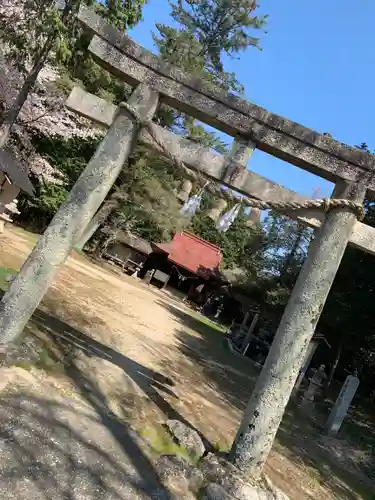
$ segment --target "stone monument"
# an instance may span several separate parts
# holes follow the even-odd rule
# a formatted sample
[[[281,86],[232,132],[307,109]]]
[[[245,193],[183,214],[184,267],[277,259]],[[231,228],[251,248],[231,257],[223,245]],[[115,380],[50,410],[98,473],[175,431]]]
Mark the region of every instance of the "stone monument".
[[[344,420],[359,385],[359,379],[355,376],[349,375],[345,381],[337,398],[333,408],[330,414],[326,424],[326,431],[328,435],[332,436],[336,436],[338,433]]]

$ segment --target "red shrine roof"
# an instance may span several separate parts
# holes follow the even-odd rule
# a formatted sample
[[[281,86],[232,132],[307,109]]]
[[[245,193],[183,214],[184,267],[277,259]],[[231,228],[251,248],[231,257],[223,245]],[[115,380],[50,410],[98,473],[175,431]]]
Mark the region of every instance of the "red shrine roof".
[[[161,251],[168,253],[168,260],[178,265],[195,274],[208,277],[214,275],[221,278],[222,276],[218,268],[222,260],[222,254],[220,248],[188,232],[182,232],[175,235],[173,239],[170,243],[156,245]]]

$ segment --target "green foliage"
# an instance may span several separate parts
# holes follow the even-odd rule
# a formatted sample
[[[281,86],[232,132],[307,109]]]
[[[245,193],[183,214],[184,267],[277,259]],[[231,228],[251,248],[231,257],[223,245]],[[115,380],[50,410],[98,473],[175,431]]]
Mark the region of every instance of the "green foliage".
[[[171,2],[173,19],[179,23],[180,28],[174,28],[165,25],[157,24],[158,34],[152,34],[162,59],[183,69],[191,75],[201,78],[228,91],[243,94],[243,87],[237,80],[234,74],[225,72],[221,58],[222,54],[226,52],[233,56],[250,46],[257,46],[257,41],[248,34],[249,30],[262,28],[266,19],[253,17],[254,3],[246,0],[231,2],[221,0],[187,1],[180,0],[176,3]],[[183,134],[188,138],[223,153],[227,150],[226,145],[218,138],[216,134],[208,131],[193,119],[173,110],[164,108],[161,113],[163,123]]]
[[[327,336],[328,340],[335,350],[340,340],[344,340],[344,348],[341,358],[341,366],[338,371],[343,375],[343,367],[357,372],[361,380],[361,389],[375,396],[375,333],[375,323],[373,311],[373,302],[375,275],[374,256],[362,252],[349,246],[345,253],[320,320],[319,327]],[[373,207],[368,210],[366,223],[375,227],[373,216]]]
[[[300,269],[305,259],[307,250],[312,236],[312,231],[295,221],[275,212],[270,212],[268,216],[262,224],[267,235],[265,243],[266,253],[266,270],[269,275],[279,277],[283,280],[292,278],[292,284],[294,281],[294,277],[298,275]]]
[[[85,138],[73,137],[67,139],[61,136],[53,137],[41,137],[35,143],[37,151],[45,157],[53,167],[55,167],[59,173],[64,186],[69,191],[84,169],[87,163],[94,153],[99,143],[99,138]]]
[[[267,18],[254,16],[257,5],[253,0],[178,0],[177,4],[171,1],[172,11],[172,17],[194,35],[201,45],[203,50],[217,71],[222,71],[223,67],[221,60],[222,51],[231,56],[239,51],[244,51],[250,46],[259,47],[259,39],[252,35],[253,30],[263,29]]]
[[[229,230],[225,233],[217,231],[215,222],[205,214],[206,205],[191,221],[191,227],[194,233],[206,240],[218,246],[222,250],[223,256],[223,263],[225,268],[242,268],[250,275],[256,274],[261,264],[261,256],[258,251],[262,244],[263,234],[261,228],[256,226],[252,227],[247,226],[247,217],[241,212]]]
[[[234,74],[225,73],[221,56],[225,53],[232,57],[251,46],[258,47],[258,39],[252,35],[253,31],[263,29],[267,17],[255,17],[256,4],[250,0],[180,0],[176,2],[170,1],[173,19],[181,25],[182,29],[178,30],[159,25],[157,27],[161,36],[159,39],[155,37],[156,42],[163,57],[191,72],[199,73],[208,80],[228,90],[243,94],[243,88],[238,82]]]
[[[99,66],[93,59],[88,50],[88,48],[91,38],[87,33],[81,32],[74,41],[72,48],[72,56],[66,66],[72,79],[79,80],[86,90],[100,97],[105,98],[111,102],[120,102],[124,97],[124,83]]]
[[[148,0],[104,0],[104,1],[95,3],[95,8],[99,15],[103,17],[112,25],[116,26],[119,30],[124,31],[129,28],[134,26],[142,19],[142,10],[147,1]]]
[[[122,185],[122,191],[127,190],[127,199],[112,217],[110,222],[114,230],[126,228],[134,233],[151,241],[162,241],[169,240],[175,232],[183,229],[187,223],[186,219],[182,218],[179,213],[180,206],[175,194],[175,190],[179,183],[169,162],[146,148],[140,147],[130,162],[129,169],[119,181]]]
[[[53,50],[55,57],[62,60],[66,58],[66,54],[67,48],[64,42],[64,38],[67,33],[67,26],[65,25],[61,15],[57,9],[54,1],[36,0],[30,0],[27,2],[18,2],[18,8],[10,18],[5,12],[0,15],[0,38],[7,43],[8,57],[17,67],[22,73],[27,73],[27,67],[34,64],[41,56],[44,46],[51,39],[54,41],[49,50]]]
[[[79,29],[78,28],[76,36],[69,38],[71,57],[65,63],[71,74],[72,78],[79,80],[88,91],[97,95],[111,102],[119,102],[125,98],[129,90],[122,81],[98,65],[93,59],[88,49],[91,38],[90,34]],[[142,8],[147,2],[147,0],[112,0],[110,1],[97,1],[91,2],[94,9],[111,24],[123,31],[136,25],[141,19]]]
[[[47,226],[60,206],[65,200],[70,190],[76,181],[94,152],[98,142],[98,138],[92,138],[84,139],[76,137],[65,139],[62,137],[58,136],[49,138],[47,137],[35,138],[36,147],[39,153],[46,158],[55,169],[59,178],[59,183],[49,182],[44,182],[34,178],[35,194],[31,196],[25,193],[21,193],[19,197],[19,207],[22,214],[17,218],[21,222],[26,222],[35,229],[42,230]]]
[[[29,214],[32,210],[34,216],[44,225],[48,224],[61,205],[65,200],[69,191],[63,186],[50,183],[42,183],[37,189],[36,196],[28,198],[27,206],[25,208],[26,203],[22,203],[23,199],[20,202],[23,212],[27,208]]]

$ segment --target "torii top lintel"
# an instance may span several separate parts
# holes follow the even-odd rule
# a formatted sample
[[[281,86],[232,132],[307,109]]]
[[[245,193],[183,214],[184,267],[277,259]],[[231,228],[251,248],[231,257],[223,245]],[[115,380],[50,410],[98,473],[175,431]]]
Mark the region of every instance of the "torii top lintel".
[[[126,35],[112,26],[86,6],[81,6],[78,15],[80,22],[94,34],[89,49],[99,64],[134,87],[143,81],[161,93],[164,102],[234,137],[240,135],[254,141],[257,148],[294,165],[333,182],[341,179],[366,182],[370,194],[375,194],[375,156],[358,150],[282,117],[238,97],[227,93],[209,82],[189,75],[180,69],[164,62],[157,56],[143,48]]]

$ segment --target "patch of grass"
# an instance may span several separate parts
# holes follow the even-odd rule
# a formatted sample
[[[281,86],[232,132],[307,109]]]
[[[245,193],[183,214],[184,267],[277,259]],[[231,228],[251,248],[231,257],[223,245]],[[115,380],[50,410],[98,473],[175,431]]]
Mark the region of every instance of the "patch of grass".
[[[30,372],[35,365],[33,363],[25,361],[17,361],[12,365],[14,366]]]
[[[73,248],[72,253],[71,251],[71,256],[79,260],[84,260],[87,262],[89,259],[88,254],[82,249],[77,248]]]
[[[9,285],[9,281],[8,283],[7,278],[9,275],[15,275],[19,272],[18,271],[12,268],[10,268],[0,267],[0,289],[4,291],[8,290]]]
[[[37,368],[56,373],[56,372],[60,372],[64,371],[64,364],[61,362],[55,359],[51,356],[49,351],[47,348],[43,348],[39,353],[39,357],[35,364]]]
[[[196,465],[198,461],[198,457],[191,456],[186,449],[176,443],[166,429],[165,429],[160,425],[156,426],[148,427],[137,431],[141,437],[145,439],[150,445],[154,452],[159,455],[172,455],[181,457],[193,465]]]
[[[214,451],[218,453],[228,453],[230,450],[230,446],[226,443],[219,441],[217,441],[212,444]]]
[[[221,333],[226,333],[226,327],[210,320],[210,319],[205,316],[194,311],[187,311],[187,315],[188,314],[196,320],[210,328],[212,330]]]
[[[12,365],[23,369],[27,371],[31,371],[34,368],[40,369],[55,375],[63,374],[65,370],[65,366],[63,362],[55,359],[51,357],[47,349],[43,349],[39,352],[39,356],[37,360],[23,361],[15,361]]]

